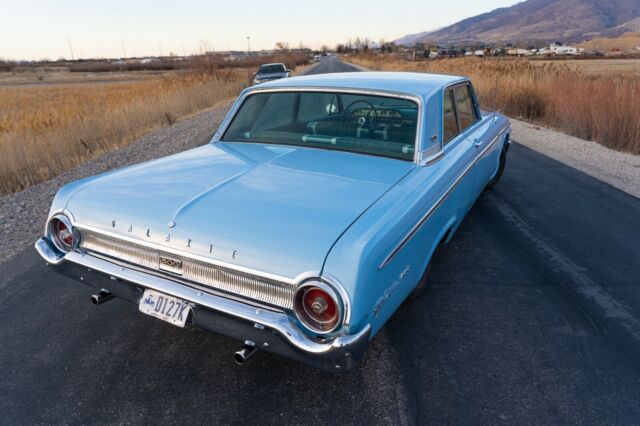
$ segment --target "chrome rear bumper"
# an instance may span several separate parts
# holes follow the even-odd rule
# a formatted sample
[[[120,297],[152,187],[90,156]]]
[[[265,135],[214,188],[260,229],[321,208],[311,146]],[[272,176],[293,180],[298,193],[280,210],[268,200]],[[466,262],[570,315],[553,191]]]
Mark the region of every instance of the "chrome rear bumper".
[[[202,291],[124,264],[118,264],[80,252],[75,251],[62,255],[55,249],[47,238],[43,237],[36,242],[35,248],[48,264],[55,266],[55,270],[60,273],[97,289],[106,289],[115,296],[137,304],[142,296],[144,289],[150,289],[177,297],[192,304],[191,324],[243,341],[249,340],[256,343],[258,348],[304,362],[329,371],[346,371],[354,366],[362,355],[368,343],[371,329],[370,325],[366,325],[361,331],[352,335],[340,335],[330,340],[322,341],[314,340],[299,330],[286,314],[258,308],[236,301]]]

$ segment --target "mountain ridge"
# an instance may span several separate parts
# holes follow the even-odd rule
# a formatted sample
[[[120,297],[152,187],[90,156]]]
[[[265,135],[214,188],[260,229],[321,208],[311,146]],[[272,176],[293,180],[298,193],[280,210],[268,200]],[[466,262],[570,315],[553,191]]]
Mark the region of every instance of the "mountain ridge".
[[[528,0],[508,7],[499,8],[492,11],[468,18],[438,30],[409,35],[397,40],[398,44],[411,45],[417,43],[458,44],[494,44],[524,42],[549,42],[553,41],[580,42],[597,37],[618,36],[629,31],[636,31],[640,24],[640,0]]]

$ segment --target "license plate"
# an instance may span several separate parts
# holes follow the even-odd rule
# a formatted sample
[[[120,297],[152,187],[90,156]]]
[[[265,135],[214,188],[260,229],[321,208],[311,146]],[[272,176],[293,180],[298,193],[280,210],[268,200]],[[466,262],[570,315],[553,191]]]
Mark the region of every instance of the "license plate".
[[[191,308],[187,302],[171,296],[151,290],[145,290],[142,298],[139,303],[139,310],[144,313],[180,327],[184,327]]]

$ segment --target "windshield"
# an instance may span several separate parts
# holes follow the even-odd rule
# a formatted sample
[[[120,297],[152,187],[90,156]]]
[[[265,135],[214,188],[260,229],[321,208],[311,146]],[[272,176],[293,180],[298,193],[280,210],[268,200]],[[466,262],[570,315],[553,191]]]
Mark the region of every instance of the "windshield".
[[[285,69],[284,65],[280,64],[276,64],[272,65],[264,65],[260,67],[258,73],[263,74],[284,73]]]
[[[346,151],[413,161],[418,115],[418,105],[412,101],[399,98],[358,94],[322,92],[291,92],[281,92],[259,93],[248,96],[239,109],[222,138],[223,141],[281,144]]]

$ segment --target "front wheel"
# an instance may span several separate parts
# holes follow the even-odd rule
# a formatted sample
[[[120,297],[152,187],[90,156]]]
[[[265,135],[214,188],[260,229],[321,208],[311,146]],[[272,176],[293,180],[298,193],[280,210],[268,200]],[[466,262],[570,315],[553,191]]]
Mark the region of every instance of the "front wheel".
[[[509,147],[508,143],[505,143],[504,147],[500,155],[498,170],[494,176],[487,184],[485,189],[492,189],[496,186],[503,174],[506,164],[506,160],[507,152]]]

